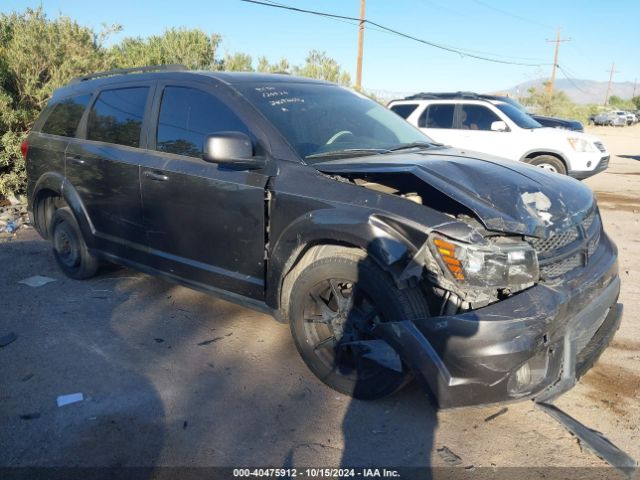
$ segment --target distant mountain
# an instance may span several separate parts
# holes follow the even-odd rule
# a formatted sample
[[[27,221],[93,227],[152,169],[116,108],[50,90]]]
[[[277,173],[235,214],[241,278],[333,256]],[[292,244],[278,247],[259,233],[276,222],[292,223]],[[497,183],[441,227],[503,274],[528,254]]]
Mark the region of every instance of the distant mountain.
[[[605,98],[608,82],[602,82],[587,80],[579,80],[557,79],[555,83],[555,89],[563,91],[568,95],[570,99],[579,104],[586,104],[591,103],[602,104]],[[542,83],[548,79],[539,79],[522,83],[502,92],[517,97],[524,97],[528,96],[528,90],[532,87],[539,89],[544,88]],[[611,86],[611,91],[610,95],[616,95],[623,99],[629,99],[633,96],[634,86],[633,82],[613,82]],[[635,94],[640,96],[640,85],[637,85]]]

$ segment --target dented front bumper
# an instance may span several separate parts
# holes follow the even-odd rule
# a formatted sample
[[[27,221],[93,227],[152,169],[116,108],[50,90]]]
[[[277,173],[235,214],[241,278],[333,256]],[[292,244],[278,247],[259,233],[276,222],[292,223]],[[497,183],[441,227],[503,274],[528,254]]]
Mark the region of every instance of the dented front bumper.
[[[553,285],[539,284],[509,298],[477,310],[457,315],[377,324],[375,334],[389,343],[429,389],[441,408],[449,408],[511,401],[529,398],[547,401],[570,389],[584,372],[588,370],[611,340],[621,321],[622,305],[616,303],[620,289],[616,246],[604,235],[599,248],[579,274]]]

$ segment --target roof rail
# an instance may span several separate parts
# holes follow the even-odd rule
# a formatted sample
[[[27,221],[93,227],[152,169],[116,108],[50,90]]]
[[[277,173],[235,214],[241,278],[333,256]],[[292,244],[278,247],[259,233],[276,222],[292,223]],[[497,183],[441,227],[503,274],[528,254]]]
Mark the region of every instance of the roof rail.
[[[179,64],[167,64],[165,65],[158,65],[116,69],[105,71],[77,77],[71,80],[70,84],[78,83],[96,78],[118,75],[122,75],[137,72],[168,71],[183,71],[188,70],[186,66]]]
[[[490,96],[478,94],[474,92],[469,92],[460,91],[456,92],[445,92],[441,93],[427,92],[423,92],[412,95],[404,98],[406,100],[429,99],[485,99]]]

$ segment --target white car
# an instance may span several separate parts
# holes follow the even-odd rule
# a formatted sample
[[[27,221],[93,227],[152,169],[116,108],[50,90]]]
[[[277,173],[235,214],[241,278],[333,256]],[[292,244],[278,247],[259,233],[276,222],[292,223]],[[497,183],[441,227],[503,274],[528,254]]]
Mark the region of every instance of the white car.
[[[455,93],[425,93],[390,102],[388,107],[424,132],[435,141],[466,150],[472,150],[532,164],[557,173],[566,174],[578,179],[583,179],[605,170],[608,166],[610,155],[603,143],[597,137],[579,132],[543,127],[529,115],[510,104],[493,96],[459,92]]]

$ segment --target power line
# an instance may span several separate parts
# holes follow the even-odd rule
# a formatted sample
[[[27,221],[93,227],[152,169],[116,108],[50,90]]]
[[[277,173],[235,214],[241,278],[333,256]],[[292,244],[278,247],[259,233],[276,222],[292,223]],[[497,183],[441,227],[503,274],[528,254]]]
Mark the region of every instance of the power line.
[[[382,25],[373,21],[364,19],[362,22],[376,27],[380,29],[404,38],[436,48],[460,55],[464,57],[468,57],[500,64],[539,67],[553,65],[549,63],[537,63],[519,62],[497,59],[475,54],[470,51],[441,44],[419,38]],[[293,11],[301,13],[305,13],[328,18],[339,19],[360,22],[360,18],[334,14],[304,9],[286,5],[257,0],[240,0],[244,2]],[[495,57],[501,55],[491,54]]]
[[[564,76],[576,89],[585,94],[589,94],[590,93],[581,88],[578,84],[573,81],[575,80],[571,78],[566,71],[566,68],[561,67],[563,66],[558,65],[557,67]]]
[[[524,22],[534,24],[545,28],[552,29],[553,27],[537,21],[529,19],[513,13],[498,8],[479,0],[472,0],[477,4],[481,5],[489,9],[499,12],[503,14],[520,20]]]

